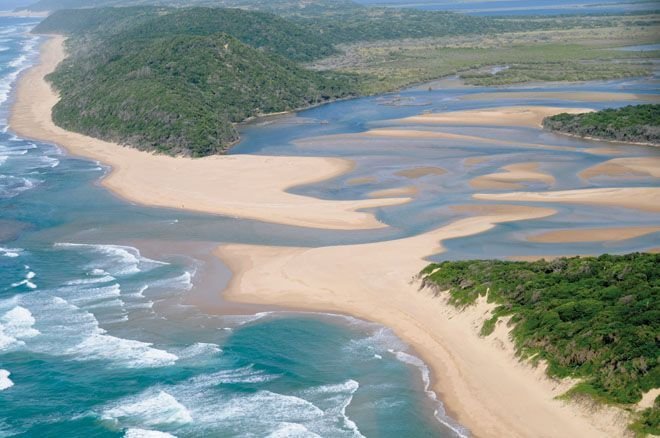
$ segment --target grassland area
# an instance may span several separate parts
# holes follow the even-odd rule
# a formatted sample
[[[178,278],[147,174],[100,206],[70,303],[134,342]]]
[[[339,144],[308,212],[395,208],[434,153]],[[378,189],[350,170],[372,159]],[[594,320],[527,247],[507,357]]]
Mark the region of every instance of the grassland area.
[[[362,75],[369,79],[364,81],[363,90],[369,93],[378,93],[446,76],[458,74],[468,85],[499,85],[537,81],[577,81],[622,78],[649,75],[652,70],[652,60],[660,56],[658,51],[637,52],[616,50],[624,46],[657,43],[657,28],[660,23],[660,15],[620,16],[584,17],[580,23],[565,24],[573,28],[453,36],[437,38],[407,39],[347,44],[338,47],[343,52],[308,65],[313,69],[337,71]],[[507,66],[494,74],[490,72],[489,66]],[[543,29],[546,19],[537,18],[538,26]]]
[[[641,400],[644,393],[660,386],[659,348],[656,340],[660,329],[660,254],[630,254],[622,256],[613,256],[560,258],[551,261],[517,262],[491,260],[446,262],[429,265],[421,274],[423,285],[431,288],[439,296],[447,296],[450,302],[458,306],[471,306],[481,295],[494,305],[493,316],[484,323],[481,331],[484,336],[491,334],[501,318],[508,318],[518,355],[533,362],[546,361],[549,376],[561,378],[574,378],[580,380],[565,396],[587,396],[601,402],[617,404],[636,412],[637,422],[630,426],[638,433],[658,434],[660,430],[660,413],[657,405],[637,410],[635,404]]]

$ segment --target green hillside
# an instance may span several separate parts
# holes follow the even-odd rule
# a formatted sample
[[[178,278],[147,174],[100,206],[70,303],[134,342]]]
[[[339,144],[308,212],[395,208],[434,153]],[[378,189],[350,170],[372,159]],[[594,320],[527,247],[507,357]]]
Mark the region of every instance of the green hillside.
[[[544,128],[554,131],[585,137],[591,137],[615,141],[660,144],[660,104],[646,104],[644,105],[632,105],[617,109],[607,109],[591,113],[577,114],[570,114],[564,113],[546,118],[543,122]]]
[[[271,12],[286,15],[314,15],[331,12],[359,8],[360,6],[350,0],[270,0],[266,1],[258,0],[39,0],[26,8],[35,11],[53,11],[65,9],[85,8],[143,6],[147,5],[158,6],[183,7],[199,6],[225,8],[238,8]]]
[[[558,377],[572,377],[582,380],[568,394],[586,394],[602,401],[627,405],[638,403],[644,392],[660,387],[660,376],[658,336],[660,325],[660,254],[636,254],[613,256],[560,258],[552,261],[520,262],[485,260],[446,262],[430,265],[422,271],[423,285],[431,287],[439,297],[447,293],[451,302],[459,306],[470,305],[480,296],[485,296],[495,305],[494,316],[483,325],[482,334],[491,334],[498,319],[507,316],[511,318],[512,334],[519,355],[534,361],[547,360],[549,374]],[[658,405],[642,414],[635,429],[651,433],[660,429]]]
[[[35,33],[58,33],[75,36],[92,36],[114,49],[124,46],[128,46],[151,39],[184,35],[210,36],[221,32],[228,34],[253,47],[273,52],[297,61],[307,61],[336,53],[332,41],[305,27],[271,14],[234,9],[206,8],[194,8],[180,9],[145,7],[132,8],[110,8],[66,10],[55,12],[35,28]]]
[[[71,35],[70,46],[72,54],[49,78],[61,94],[61,101],[54,107],[53,117],[56,124],[70,130],[148,150],[194,156],[203,156],[224,151],[239,138],[234,124],[260,114],[286,111],[356,94],[356,79],[348,75],[306,70],[275,52],[287,50],[287,39],[300,30],[269,14],[217,9],[197,9],[165,10],[158,14],[151,8],[132,8],[128,10],[103,9],[102,13],[114,20],[95,27],[98,11],[73,11],[77,18],[90,17],[88,21],[71,19],[72,11],[62,11],[46,19],[35,31],[42,32],[63,32]],[[287,52],[292,57],[310,56],[318,48],[302,40],[296,51]],[[225,33],[221,29],[230,30],[260,48],[252,47]],[[266,30],[249,35],[245,30],[254,27],[273,28],[269,39]]]

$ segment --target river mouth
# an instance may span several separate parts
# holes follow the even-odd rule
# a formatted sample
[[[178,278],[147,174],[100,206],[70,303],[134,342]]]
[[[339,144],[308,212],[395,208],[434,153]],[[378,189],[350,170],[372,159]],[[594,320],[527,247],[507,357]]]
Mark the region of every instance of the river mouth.
[[[465,432],[429,396],[428,370],[393,332],[382,326],[343,316],[290,312],[278,307],[226,303],[219,295],[232,278],[229,268],[211,256],[215,246],[231,243],[310,248],[356,245],[407,238],[498,209],[549,207],[558,212],[552,216],[498,225],[484,233],[448,240],[433,260],[491,257],[501,258],[650,250],[660,245],[658,231],[619,240],[565,241],[532,238],[568,228],[649,227],[657,224],[657,213],[638,208],[576,203],[476,200],[473,194],[530,191],[658,187],[657,178],[643,172],[593,173],[581,178],[582,172],[614,159],[658,156],[654,148],[583,141],[545,133],[531,123],[518,124],[514,114],[507,124],[483,124],[473,113],[445,122],[414,118],[435,113],[534,107],[591,108],[630,104],[629,94],[655,95],[655,84],[641,79],[565,86],[506,88],[507,93],[526,93],[520,96],[496,96],[503,89],[455,88],[403,91],[400,99],[367,98],[335,103],[246,128],[234,154],[341,157],[357,163],[353,171],[330,180],[289,189],[295,194],[329,200],[367,199],[380,196],[408,196],[411,202],[371,210],[387,227],[369,230],[323,230],[134,205],[117,198],[97,184],[108,170],[96,163],[67,156],[53,146],[21,139],[0,125],[1,185],[0,207],[5,235],[0,252],[0,320],[2,331],[0,361],[13,385],[1,392],[0,431],[31,434],[72,430],[107,436],[150,429],[185,437],[197,434],[238,434],[248,428],[258,434],[314,433],[318,435],[449,436]],[[1,74],[8,88],[17,72],[35,58],[36,41],[23,35],[31,21],[5,18],[16,30],[7,34],[9,50]],[[621,101],[571,101],[571,92],[621,92]],[[491,94],[477,99],[462,99],[476,93]],[[401,272],[407,279],[416,272]]]

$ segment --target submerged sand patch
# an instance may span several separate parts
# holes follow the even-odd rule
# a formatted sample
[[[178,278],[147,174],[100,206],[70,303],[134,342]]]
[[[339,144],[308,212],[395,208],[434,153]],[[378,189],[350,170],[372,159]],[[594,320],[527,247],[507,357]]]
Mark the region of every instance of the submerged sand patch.
[[[408,169],[401,170],[396,172],[395,175],[400,176],[411,179],[416,179],[431,175],[444,175],[447,171],[441,167],[429,166],[422,166]]]
[[[589,102],[629,101],[642,102],[660,102],[660,95],[607,92],[541,92],[537,91],[531,92],[524,92],[509,91],[505,92],[492,92],[471,94],[460,97],[460,100],[472,101],[477,100],[521,99],[553,99],[570,101]]]
[[[637,176],[648,176],[660,178],[660,157],[627,157],[625,158],[618,158],[607,161],[591,167],[579,173],[580,177],[586,179],[602,176],[614,177]]]
[[[615,241],[622,241],[635,238],[654,233],[660,232],[660,226],[650,226],[648,227],[619,227],[597,228],[574,229],[554,230],[532,235],[527,237],[527,241],[542,243],[559,243],[582,242]]]
[[[584,204],[633,209],[651,212],[660,212],[660,187],[623,187],[621,188],[598,188],[540,192],[483,193],[474,194],[473,198],[482,200],[536,202]]]
[[[406,187],[401,187],[385,189],[373,191],[367,194],[371,198],[385,198],[403,196],[411,197],[418,193],[418,188],[414,186],[404,186]]]
[[[505,166],[502,168],[505,172],[494,173],[477,177],[470,181],[470,186],[479,189],[515,189],[522,188],[524,182],[540,182],[552,186],[555,182],[554,176],[539,170],[539,163],[518,163]]]

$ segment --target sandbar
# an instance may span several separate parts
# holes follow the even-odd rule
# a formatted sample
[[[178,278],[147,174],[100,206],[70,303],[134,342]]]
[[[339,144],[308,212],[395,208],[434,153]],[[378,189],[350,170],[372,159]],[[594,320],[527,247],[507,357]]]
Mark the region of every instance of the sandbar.
[[[541,202],[554,203],[565,203],[594,205],[632,209],[651,212],[660,212],[660,187],[623,187],[621,188],[597,188],[540,192],[481,193],[472,195],[474,199],[499,201]]]
[[[618,227],[598,228],[574,229],[554,230],[528,236],[527,240],[532,242],[547,243],[591,242],[604,241],[621,241],[639,237],[653,233],[660,232],[660,226],[650,226],[646,227]]]
[[[644,156],[646,157],[634,157],[618,158],[607,161],[591,167],[579,173],[580,178],[588,179],[601,176],[615,177],[636,176],[648,176],[660,178],[660,157]]]
[[[451,125],[480,125],[503,126],[542,127],[542,120],[546,117],[562,113],[578,114],[593,111],[592,109],[586,108],[570,108],[543,106],[511,106],[509,107],[501,107],[490,109],[483,109],[424,114],[408,117],[400,120],[401,122],[410,123],[421,123]]]
[[[550,174],[540,171],[538,163],[518,163],[502,167],[505,172],[501,172],[484,175],[475,178],[470,181],[470,186],[479,189],[517,189],[523,187],[522,182],[540,182],[552,186],[555,182],[555,178]]]

